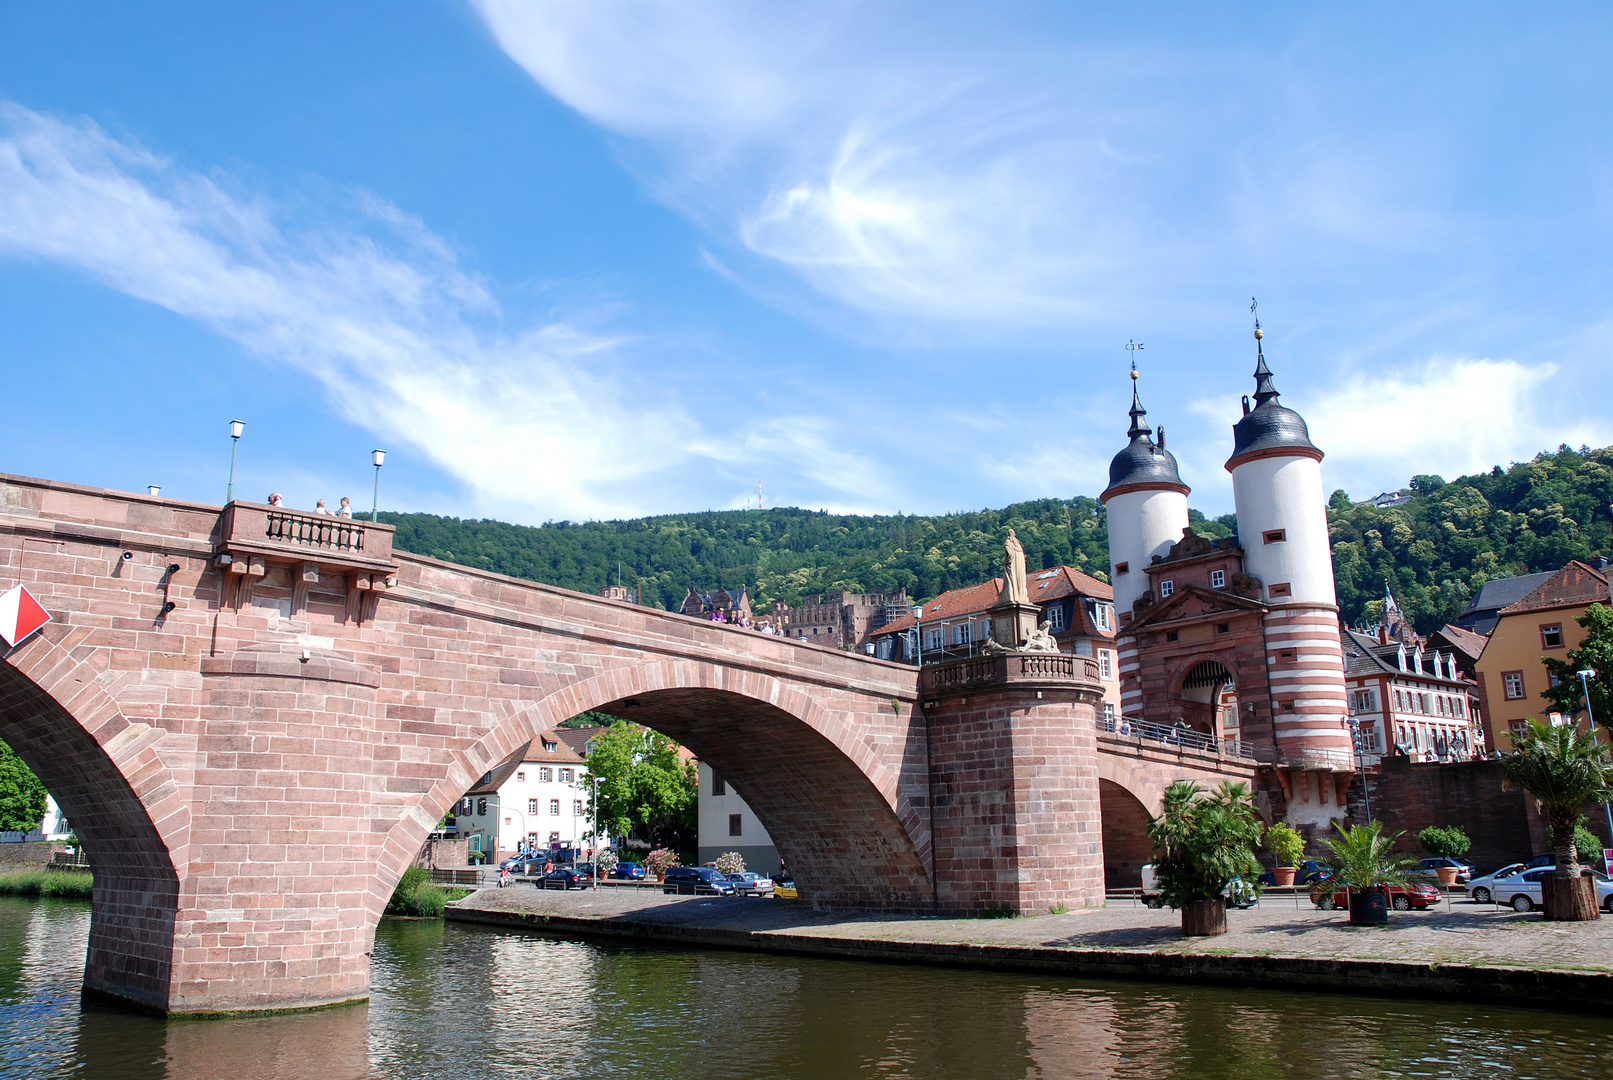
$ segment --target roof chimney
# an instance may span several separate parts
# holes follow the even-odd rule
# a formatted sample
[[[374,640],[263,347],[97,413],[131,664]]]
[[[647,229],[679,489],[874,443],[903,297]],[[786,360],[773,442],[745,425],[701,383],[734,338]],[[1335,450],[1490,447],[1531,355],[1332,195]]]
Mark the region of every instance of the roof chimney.
[[[1157,444],[1160,450],[1164,450],[1165,446],[1165,434],[1163,426],[1161,424],[1157,429]],[[1602,560],[1604,566],[1606,563],[1606,559]]]
[[[1242,399],[1242,407],[1243,415],[1247,416],[1250,411],[1250,398],[1245,394]]]
[[[1378,629],[1378,640],[1380,644],[1385,645],[1389,644],[1389,630],[1386,623],[1380,623]]]

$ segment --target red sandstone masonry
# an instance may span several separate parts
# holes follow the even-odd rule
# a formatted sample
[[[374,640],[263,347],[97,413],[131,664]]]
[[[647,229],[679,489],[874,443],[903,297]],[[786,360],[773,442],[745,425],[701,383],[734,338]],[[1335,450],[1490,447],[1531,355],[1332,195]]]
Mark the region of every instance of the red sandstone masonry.
[[[0,731],[58,796],[98,869],[86,987],[171,1013],[303,1007],[366,996],[374,927],[397,879],[441,815],[488,769],[538,732],[596,707],[653,725],[685,744],[744,791],[803,885],[804,897],[818,906],[882,910],[975,909],[1001,903],[1023,911],[1102,898],[1101,839],[1092,705],[1079,693],[1023,686],[942,718],[943,764],[969,808],[930,835],[931,742],[910,668],[413,557],[399,555],[395,580],[378,573],[353,603],[350,573],[315,551],[221,569],[215,556],[226,543],[219,509],[0,475],[0,580],[21,578],[57,620],[0,662]]]

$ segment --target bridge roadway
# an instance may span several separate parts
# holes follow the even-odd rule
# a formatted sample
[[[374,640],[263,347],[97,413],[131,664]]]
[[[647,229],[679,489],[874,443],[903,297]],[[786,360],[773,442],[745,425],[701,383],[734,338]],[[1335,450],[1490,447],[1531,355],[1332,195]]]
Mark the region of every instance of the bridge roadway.
[[[1026,912],[1103,903],[1106,844],[1127,855],[1166,781],[1253,776],[1251,763],[1098,734],[1096,666],[1084,658],[1011,656],[957,670],[915,669],[392,551],[390,527],[237,502],[223,508],[0,474],[0,586],[22,581],[55,620],[0,658],[0,736],[45,780],[97,867],[85,990],[172,1015],[309,1007],[366,997],[373,930],[395,883],[431,829],[471,785],[518,746],[583,710],[601,709],[643,722],[682,742],[743,792],[802,883],[803,900],[819,908],[960,913],[1003,907]]]

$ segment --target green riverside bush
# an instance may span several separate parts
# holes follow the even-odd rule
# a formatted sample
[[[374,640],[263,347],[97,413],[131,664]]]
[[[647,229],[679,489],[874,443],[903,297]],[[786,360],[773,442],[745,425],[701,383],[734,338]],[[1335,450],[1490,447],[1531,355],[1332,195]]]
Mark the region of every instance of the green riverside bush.
[[[0,895],[91,900],[94,879],[87,873],[36,870],[4,874],[0,874]]]
[[[437,918],[443,917],[446,904],[450,898],[445,890],[431,883],[429,869],[412,865],[404,872],[385,910],[386,915]],[[454,890],[459,894],[452,898],[457,899],[467,894],[460,890]]]

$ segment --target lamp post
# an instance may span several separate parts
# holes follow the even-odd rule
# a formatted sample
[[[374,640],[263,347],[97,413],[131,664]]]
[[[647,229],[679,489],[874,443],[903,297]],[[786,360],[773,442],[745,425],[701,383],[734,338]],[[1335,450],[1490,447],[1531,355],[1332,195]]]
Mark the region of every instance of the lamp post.
[[[922,668],[922,627],[921,622],[923,607],[919,606],[914,606],[915,626],[914,630],[915,638],[915,647],[917,666]]]
[[[1595,724],[1588,684],[1590,678],[1596,677],[1597,672],[1593,669],[1582,669],[1576,672],[1582,684],[1586,711],[1592,739],[1596,740]],[[1604,812],[1606,816],[1609,831],[1610,843],[1613,843],[1613,809],[1608,802],[1604,802]]]
[[[244,422],[237,420],[232,420],[229,426],[232,442],[232,447],[229,480],[227,489],[226,504],[233,501],[233,478],[238,444],[244,429]]]
[[[593,890],[597,892],[597,886],[600,875],[600,866],[601,842],[599,822],[600,818],[599,784],[603,778],[595,773],[591,778],[594,793],[592,818],[593,834],[595,848],[593,864],[594,874]]]
[[[378,522],[378,498],[379,474],[385,458],[386,452],[380,449],[372,450],[372,461],[375,468],[375,482],[372,506],[372,523]]]

